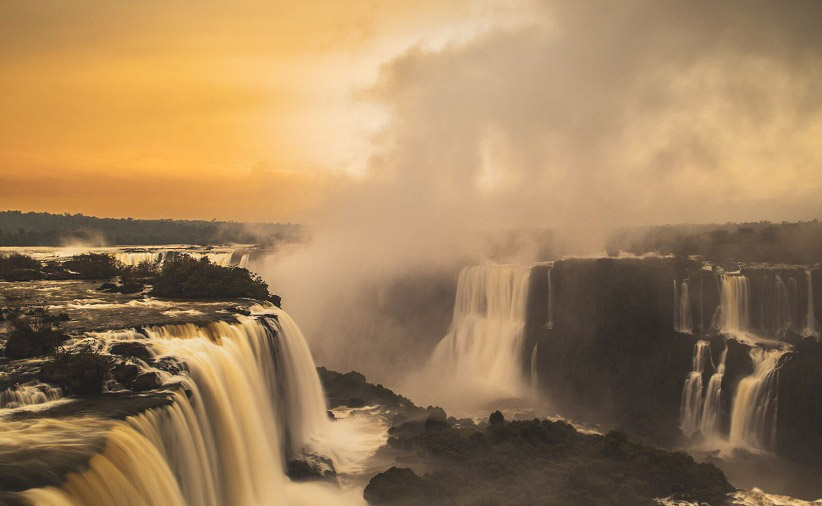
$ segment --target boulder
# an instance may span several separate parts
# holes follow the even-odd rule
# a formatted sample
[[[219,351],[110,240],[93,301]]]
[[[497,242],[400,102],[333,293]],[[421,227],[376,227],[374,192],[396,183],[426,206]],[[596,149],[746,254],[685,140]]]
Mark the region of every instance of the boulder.
[[[119,342],[110,346],[109,353],[125,357],[134,357],[147,362],[151,357],[151,353],[145,345],[137,342]]]
[[[112,370],[112,375],[116,381],[125,386],[130,385],[139,374],[139,369],[136,365],[130,364],[117,364]]]
[[[145,391],[155,389],[162,385],[158,372],[147,372],[136,377],[132,383],[131,388],[134,391]]]
[[[286,475],[293,481],[303,481],[335,478],[336,472],[333,463],[330,459],[318,455],[310,454],[306,454],[302,458],[288,460],[286,468]]]

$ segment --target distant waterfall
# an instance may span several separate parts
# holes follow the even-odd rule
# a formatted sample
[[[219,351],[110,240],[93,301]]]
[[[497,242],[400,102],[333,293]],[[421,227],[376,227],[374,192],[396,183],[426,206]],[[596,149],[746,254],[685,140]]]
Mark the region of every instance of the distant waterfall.
[[[708,435],[719,433],[721,414],[722,384],[725,371],[727,354],[728,350],[726,346],[722,352],[719,363],[715,368],[714,372],[710,378],[704,402],[700,424],[700,430],[703,434]]]
[[[212,253],[182,252],[171,250],[155,251],[123,251],[112,254],[116,260],[127,266],[136,266],[143,263],[161,264],[172,259],[180,253],[185,253],[196,259],[204,258],[208,258],[210,262],[220,266],[227,267],[232,265],[231,259],[235,251]],[[243,259],[239,260],[242,264]]]
[[[457,290],[453,318],[448,334],[438,343],[426,367],[425,375],[433,380],[451,382],[448,388],[441,388],[442,393],[455,396],[455,402],[465,401],[478,402],[503,397],[518,397],[527,392],[527,382],[524,376],[524,337],[527,301],[530,287],[531,267],[526,267],[489,264],[464,268],[460,273]]]
[[[708,341],[700,340],[695,344],[694,349],[692,370],[685,382],[682,393],[681,414],[680,426],[684,433],[689,436],[699,430],[702,414],[703,394],[703,375],[706,363],[710,360],[710,350]]]
[[[783,337],[789,329],[794,328],[791,305],[787,287],[779,274],[776,274],[775,281],[777,302],[776,317],[776,332],[779,337]]]
[[[814,299],[813,288],[812,273],[810,269],[805,271],[807,283],[807,310],[805,318],[805,326],[802,333],[805,336],[821,337],[820,336],[819,324],[814,313]]]
[[[681,282],[681,290],[677,290],[677,283],[674,279],[674,318],[675,322],[674,327],[678,332],[689,334],[693,334],[693,317],[690,302],[689,290],[687,281]]]
[[[720,329],[730,334],[744,334],[750,330],[750,286],[747,278],[742,275],[729,274],[722,276],[722,281],[720,293],[719,324]]]
[[[548,318],[547,327],[550,329],[554,327],[554,287],[552,279],[552,273],[553,267],[548,269],[547,275],[548,281],[548,302],[547,300]]]
[[[214,322],[206,326],[178,325],[146,328],[142,341],[156,357],[173,357],[183,362],[188,372],[183,375],[162,374],[166,384],[180,383],[172,392],[170,404],[111,424],[104,450],[92,458],[86,471],[70,474],[61,486],[30,490],[20,494],[34,504],[134,504],[159,505],[291,504],[285,489],[289,481],[283,471],[286,458],[307,453],[333,454],[322,439],[329,425],[324,397],[315,366],[302,335],[293,320],[283,311],[272,309],[273,316],[241,317],[238,323]],[[101,332],[103,340],[133,340],[139,332]]]
[[[537,392],[539,387],[538,378],[537,366],[538,350],[538,344],[535,344],[532,350],[530,358],[530,386],[532,392]]]
[[[777,408],[778,364],[780,357],[784,354],[784,350],[751,349],[750,354],[754,367],[754,372],[740,381],[733,400],[729,441],[733,446],[772,451],[775,447]]]

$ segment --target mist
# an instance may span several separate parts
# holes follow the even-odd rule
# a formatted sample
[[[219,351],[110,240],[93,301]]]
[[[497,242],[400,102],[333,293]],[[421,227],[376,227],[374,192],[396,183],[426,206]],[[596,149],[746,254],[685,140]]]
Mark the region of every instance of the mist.
[[[528,20],[431,50],[421,43],[385,62],[374,85],[358,93],[359,99],[375,104],[387,114],[388,122],[372,139],[373,151],[364,175],[340,179],[324,205],[305,219],[313,239],[297,254],[268,259],[262,275],[283,295],[287,308],[303,323],[319,361],[338,368],[355,368],[390,384],[411,365],[384,360],[392,350],[401,362],[427,355],[448,328],[439,317],[431,324],[407,318],[399,326],[385,297],[396,280],[429,276],[440,280],[439,287],[454,286],[460,266],[487,261],[525,263],[572,255],[604,255],[606,239],[615,227],[708,221],[809,218],[822,211],[822,200],[811,197],[822,189],[817,135],[822,133],[822,104],[815,84],[822,75],[822,39],[807,10],[821,10],[818,3],[805,3],[805,10],[773,9],[760,3],[630,2],[611,5],[540,2],[528,4]],[[453,306],[453,293],[444,288],[436,294],[417,289],[402,311],[422,315],[443,302]]]

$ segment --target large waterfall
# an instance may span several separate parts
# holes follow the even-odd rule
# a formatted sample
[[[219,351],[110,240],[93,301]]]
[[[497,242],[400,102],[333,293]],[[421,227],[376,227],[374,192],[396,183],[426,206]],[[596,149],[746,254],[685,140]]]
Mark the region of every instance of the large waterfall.
[[[767,350],[756,348],[750,351],[750,357],[753,363],[754,372],[740,381],[733,398],[730,416],[730,430],[726,441],[733,447],[740,447],[760,451],[772,452],[775,448],[775,438],[777,409],[778,363],[785,350]],[[722,405],[722,386],[728,349],[723,350],[718,364],[714,364],[708,341],[699,341],[694,345],[693,366],[683,386],[680,427],[688,437],[698,431],[707,436],[720,436]],[[703,373],[710,362],[714,371],[709,380],[707,389],[703,389]]]
[[[748,334],[750,327],[750,286],[747,278],[742,275],[728,274],[722,276],[720,295],[719,318],[718,324],[721,330],[735,336]]]
[[[719,429],[721,413],[722,389],[722,382],[724,378],[728,350],[726,345],[721,354],[719,364],[715,366],[714,372],[710,377],[701,415],[700,426],[701,432],[705,435],[713,435],[718,433]]]
[[[494,399],[520,397],[528,393],[528,382],[524,375],[524,340],[526,309],[530,285],[531,267],[488,264],[464,268],[459,275],[453,318],[448,334],[439,342],[423,372],[427,380],[448,386],[421,393],[432,401],[451,405],[468,402],[477,406]],[[452,396],[446,399],[437,397],[437,392]]]
[[[146,328],[142,331],[104,332],[95,336],[104,342],[137,341],[147,346],[154,359],[170,357],[183,363],[185,372],[177,374],[156,370],[169,390],[170,403],[120,421],[93,419],[88,422],[98,424],[106,439],[104,450],[91,458],[87,471],[71,473],[61,485],[24,491],[21,496],[34,504],[191,505],[311,504],[322,491],[311,489],[310,498],[294,494],[302,484],[292,484],[283,472],[286,459],[317,455],[337,460],[325,399],[311,354],[298,327],[284,311],[268,307],[270,314],[242,317],[235,323],[217,321],[204,326],[188,324]],[[138,360],[146,369],[154,369]]]
[[[685,382],[682,393],[681,416],[680,427],[686,435],[690,435],[699,430],[703,407],[703,375],[706,363],[710,360],[710,353],[709,342],[701,340],[694,345],[694,350],[692,370]]]
[[[777,408],[777,400],[778,364],[780,357],[784,354],[784,350],[773,350],[751,349],[750,354],[754,367],[754,372],[749,376],[741,380],[737,388],[733,404],[729,439],[732,445],[770,451],[774,449],[775,443]]]

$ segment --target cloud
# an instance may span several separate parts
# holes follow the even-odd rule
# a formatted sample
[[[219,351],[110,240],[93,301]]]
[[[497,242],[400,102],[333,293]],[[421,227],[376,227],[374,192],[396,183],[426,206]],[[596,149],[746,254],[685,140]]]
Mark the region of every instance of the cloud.
[[[797,203],[789,213],[760,205],[795,187],[799,193],[822,188],[822,149],[815,140],[822,131],[822,101],[816,84],[822,76],[822,35],[812,27],[822,10],[818,2],[793,3],[791,8],[752,2],[629,2],[602,5],[588,2],[539,4],[528,26],[491,32],[463,44],[448,46],[439,51],[413,49],[385,64],[371,96],[390,112],[382,154],[371,163],[372,175],[392,179],[399,190],[415,195],[420,208],[435,208],[437,213],[460,208],[474,226],[527,226],[614,225],[735,219],[797,219],[819,215],[822,203]]]

